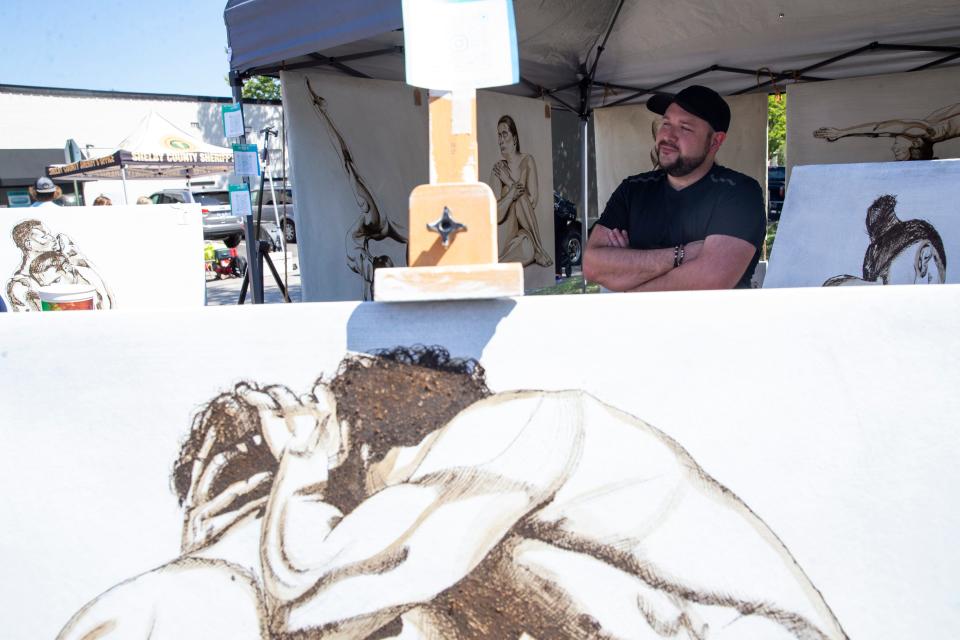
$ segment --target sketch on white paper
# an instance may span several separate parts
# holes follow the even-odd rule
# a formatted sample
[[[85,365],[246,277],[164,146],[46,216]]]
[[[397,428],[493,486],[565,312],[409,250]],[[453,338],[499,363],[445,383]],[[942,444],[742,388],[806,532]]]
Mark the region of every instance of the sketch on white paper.
[[[68,235],[49,230],[39,219],[25,219],[13,226],[11,232],[11,240],[21,252],[20,264],[6,283],[5,291],[11,311],[41,311],[40,288],[58,284],[87,285],[95,289],[96,293],[93,305],[95,309],[110,309],[116,306],[114,296],[91,261]]]
[[[404,245],[408,242],[401,226],[382,213],[365,181],[359,173],[346,142],[334,124],[327,110],[324,98],[315,93],[308,78],[304,79],[315,111],[326,126],[332,146],[339,157],[350,184],[355,200],[360,212],[358,218],[347,233],[346,244],[346,256],[348,269],[360,276],[362,283],[362,300],[373,300],[374,271],[378,268],[396,266],[388,254],[377,254],[371,250],[370,242],[391,240]]]
[[[830,127],[821,127],[813,132],[813,136],[831,143],[848,137],[892,138],[891,151],[894,160],[900,161],[936,159],[934,145],[949,140],[960,137],[960,102],[939,108],[921,118],[893,118],[886,120],[859,124],[844,128]]]
[[[343,358],[336,375],[299,397],[285,386],[242,383],[216,397],[197,413],[173,469],[173,484],[183,511],[182,555],[161,567],[115,586],[82,608],[63,628],[59,639],[125,637],[204,637],[197,627],[231,638],[505,638],[654,637],[703,639],[715,636],[814,639],[847,637],[827,603],[773,531],[733,493],[708,475],[675,440],[648,424],[581,391],[490,393],[479,362],[453,359],[441,348],[414,347]],[[630,466],[609,465],[612,448],[634,460]]]
[[[868,208],[866,218],[866,230],[870,240],[864,256],[861,277],[845,274],[832,277],[824,282],[824,286],[836,286],[882,284],[943,284],[946,280],[947,257],[943,242],[935,227],[926,220],[918,219],[901,220],[896,213],[897,196],[887,194],[879,197]]]

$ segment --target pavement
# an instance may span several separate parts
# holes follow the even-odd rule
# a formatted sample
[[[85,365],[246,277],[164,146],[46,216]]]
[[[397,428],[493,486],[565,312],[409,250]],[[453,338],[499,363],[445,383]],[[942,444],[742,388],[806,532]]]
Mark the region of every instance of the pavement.
[[[231,305],[238,303],[243,278],[223,276],[218,279],[208,272],[206,284],[206,306]],[[290,301],[297,303],[302,301],[298,252],[296,243],[287,245],[286,280]],[[284,303],[280,289],[264,261],[264,303]],[[282,281],[285,277],[284,270],[284,253],[278,251],[269,253]],[[248,287],[245,304],[253,304],[252,290]],[[240,255],[246,256],[246,245],[242,242],[237,248]],[[222,242],[213,242],[215,247],[222,248]]]

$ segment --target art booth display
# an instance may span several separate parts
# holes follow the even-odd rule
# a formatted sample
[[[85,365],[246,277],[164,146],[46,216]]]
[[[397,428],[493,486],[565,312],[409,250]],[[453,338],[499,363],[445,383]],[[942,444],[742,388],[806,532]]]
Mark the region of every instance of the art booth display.
[[[923,71],[810,83],[788,85],[787,127],[788,173],[795,165],[879,162],[960,158],[960,67],[949,67]]]
[[[226,327],[243,325],[237,307],[152,314],[52,314],[41,324],[14,313],[0,323],[0,398],[5,410],[0,463],[0,545],[4,558],[4,638],[346,638],[683,638],[883,639],[942,637],[960,625],[954,586],[959,570],[960,511],[953,508],[960,472],[957,464],[960,360],[956,323],[960,286],[560,296],[435,303],[338,303],[260,306],[258,324],[283,327],[296,358],[263,332],[249,334],[242,349],[226,349],[208,336],[212,310]],[[601,326],[617,346],[608,350],[569,337],[569,326]]]
[[[778,287],[960,283],[960,175],[960,160],[799,166],[794,169],[763,286]]]
[[[297,169],[294,184],[298,215],[298,244],[303,248],[301,266],[305,301],[372,299],[373,272],[378,267],[406,266],[408,202],[412,188],[429,182],[428,155],[428,91],[397,82],[355,79],[314,72],[285,72],[281,74],[285,112],[289,120],[291,165]],[[479,179],[490,185],[498,202],[500,262],[521,262],[524,266],[525,286],[528,290],[553,284],[554,262],[551,134],[549,112],[542,101],[478,91],[477,133],[479,150]]]
[[[656,151],[656,132],[663,117],[649,111],[645,105],[628,105],[608,108],[599,108],[594,111],[596,143],[597,200],[601,214],[610,196],[625,178],[659,168]],[[717,163],[755,178],[766,193],[766,156],[767,98],[765,94],[724,97],[731,109],[731,122],[727,137],[717,155]]]
[[[8,210],[0,234],[0,302],[10,312],[75,309],[134,309],[203,306],[205,301],[201,215],[197,205],[163,205],[159,206],[35,207]]]

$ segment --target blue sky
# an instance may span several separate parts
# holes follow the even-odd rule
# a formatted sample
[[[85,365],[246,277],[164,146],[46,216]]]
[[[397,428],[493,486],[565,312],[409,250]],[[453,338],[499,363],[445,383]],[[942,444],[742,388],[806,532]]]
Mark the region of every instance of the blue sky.
[[[223,11],[227,0],[166,0],[156,3],[139,0],[89,0],[82,2],[63,0],[0,0],[0,84],[12,84],[108,90],[223,96],[230,95],[230,90],[224,79],[228,69]]]

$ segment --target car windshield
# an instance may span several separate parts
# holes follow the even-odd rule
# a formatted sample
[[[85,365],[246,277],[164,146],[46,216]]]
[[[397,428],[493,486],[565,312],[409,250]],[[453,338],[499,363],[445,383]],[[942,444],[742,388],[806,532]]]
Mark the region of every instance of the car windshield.
[[[230,205],[229,196],[228,192],[221,191],[219,192],[209,192],[193,193],[193,196],[196,202],[203,205]]]

